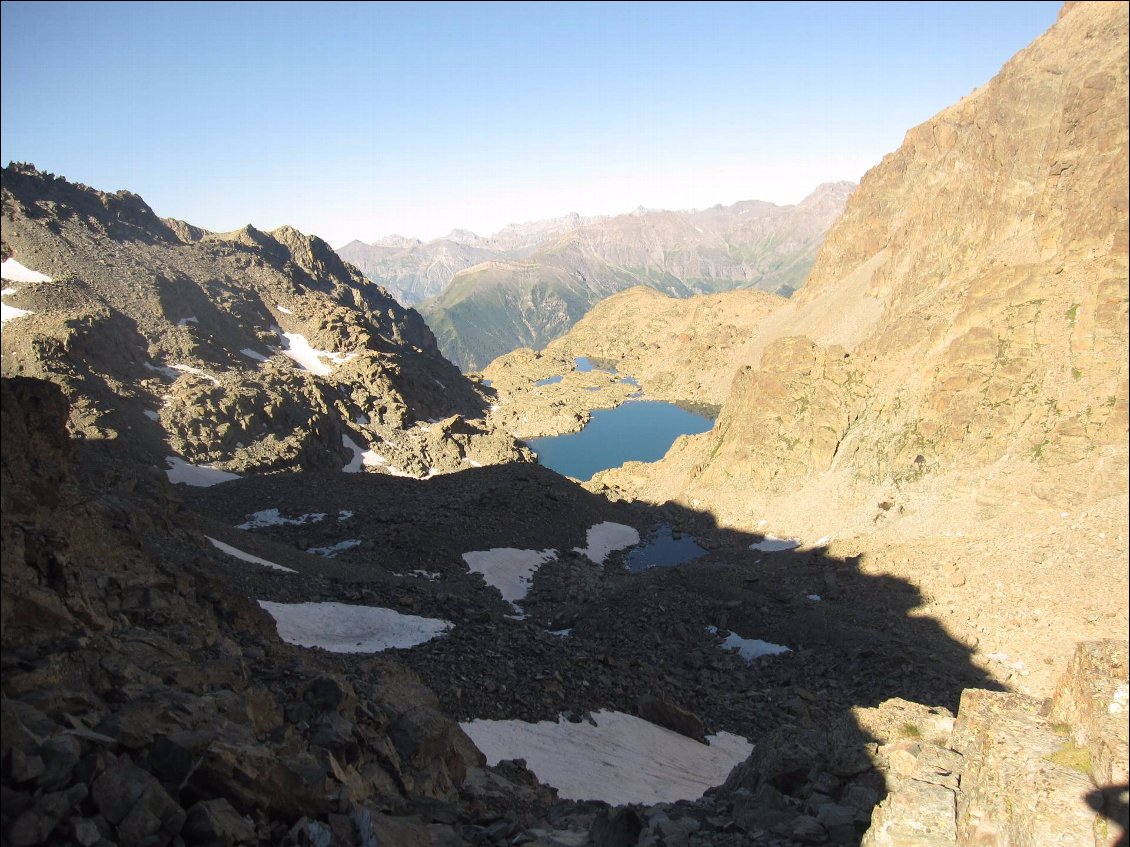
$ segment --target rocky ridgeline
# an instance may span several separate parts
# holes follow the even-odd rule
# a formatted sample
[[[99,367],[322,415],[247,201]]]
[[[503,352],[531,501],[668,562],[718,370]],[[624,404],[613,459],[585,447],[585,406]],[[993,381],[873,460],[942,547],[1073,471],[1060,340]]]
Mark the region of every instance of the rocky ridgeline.
[[[338,469],[356,459],[351,445],[377,452],[371,468],[419,476],[466,466],[529,458],[511,439],[472,422],[484,416],[488,400],[438,353],[433,336],[421,319],[345,263],[322,241],[285,227],[268,234],[249,227],[228,234],[208,233],[181,222],[160,220],[137,195],[104,193],[14,164],[3,172],[3,254],[47,279],[5,282],[5,303],[30,313],[4,323],[3,373],[48,378],[62,386],[72,404],[72,429],[87,438],[118,439],[136,456],[161,465],[168,454],[239,473],[299,469]],[[437,430],[425,424],[443,419]]]

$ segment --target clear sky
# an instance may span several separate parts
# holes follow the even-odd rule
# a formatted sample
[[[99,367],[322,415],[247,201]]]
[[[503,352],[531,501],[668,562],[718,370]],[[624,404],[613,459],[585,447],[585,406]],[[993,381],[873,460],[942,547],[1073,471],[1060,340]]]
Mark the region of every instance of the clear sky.
[[[561,215],[619,213],[636,207],[699,208],[751,198],[794,204],[822,181],[855,180],[901,143],[905,132],[989,80],[1009,58],[1054,23],[1060,3],[672,3],[90,3],[2,2],[2,161],[31,161],[42,169],[105,190],[127,189],[141,195],[158,213],[221,232],[251,223],[266,230],[287,223],[339,246],[355,237],[367,242],[394,232],[431,239],[459,226],[487,235],[510,223]]]

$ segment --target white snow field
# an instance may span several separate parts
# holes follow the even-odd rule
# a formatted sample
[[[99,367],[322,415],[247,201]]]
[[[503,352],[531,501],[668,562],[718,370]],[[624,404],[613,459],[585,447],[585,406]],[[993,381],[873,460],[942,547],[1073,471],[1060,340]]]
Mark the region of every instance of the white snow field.
[[[792,651],[788,647],[768,642],[758,639],[749,639],[743,638],[732,632],[723,640],[722,648],[728,650],[736,650],[742,658],[751,661],[762,656],[776,655]],[[718,628],[714,626],[707,626],[707,631],[713,635],[718,635]]]
[[[307,552],[311,554],[317,555],[332,559],[339,552],[359,546],[363,543],[362,539],[347,539],[332,545],[322,547],[308,548]]]
[[[201,487],[207,487],[227,481],[240,478],[238,474],[224,471],[208,465],[193,465],[176,456],[167,456],[166,461],[169,467],[166,471],[169,481],[174,484],[186,484]]]
[[[268,526],[285,525],[300,525],[319,522],[327,517],[326,513],[310,513],[301,515],[295,518],[290,518],[283,516],[278,508],[273,508],[255,512],[250,514],[247,521],[237,526],[238,529],[249,530]]]
[[[4,281],[30,283],[44,282],[48,283],[52,282],[51,278],[41,273],[31,270],[12,257],[0,263],[0,275]],[[5,304],[0,300],[0,326],[12,320],[35,313],[34,312]],[[0,296],[9,296],[17,293],[17,289],[7,285],[0,292]]]
[[[30,269],[11,257],[0,263],[0,278],[6,281],[31,283],[44,282],[48,283],[53,282],[51,278],[39,272]]]
[[[493,766],[503,759],[522,758],[540,781],[556,788],[561,799],[604,801],[616,805],[634,803],[649,804],[699,798],[706,789],[723,783],[733,767],[747,759],[754,747],[745,739],[725,732],[711,737],[708,746],[667,729],[621,712],[601,711],[593,715],[596,725],[566,721],[529,723],[517,720],[472,720],[460,725]]]
[[[171,379],[177,379],[183,373],[188,373],[196,375],[209,380],[215,385],[219,386],[221,382],[216,376],[202,369],[193,366],[182,364],[174,364],[170,366],[156,366],[149,363],[145,363],[145,368],[151,371],[161,373]]]
[[[789,539],[781,539],[767,534],[761,541],[755,542],[749,546],[749,549],[764,552],[779,552],[794,549],[800,546],[800,541]]]
[[[385,459],[371,449],[365,450],[347,435],[342,434],[342,445],[352,452],[353,456],[349,462],[343,466],[342,471],[348,473],[362,472],[363,467],[373,467],[388,464]]]
[[[325,363],[324,359],[328,359],[334,364],[341,364],[351,358],[352,354],[343,354],[311,347],[307,340],[303,335],[295,333],[286,333],[279,331],[279,335],[286,341],[281,352],[294,361],[305,370],[323,376],[329,375],[333,369],[333,365]]]
[[[639,543],[640,535],[636,529],[625,525],[606,521],[590,527],[587,532],[587,548],[574,548],[576,552],[586,555],[590,560],[597,564],[602,564],[611,552],[633,546]]]
[[[251,563],[260,565],[288,573],[297,573],[295,570],[261,558],[241,550],[209,536],[204,536],[208,541],[219,550],[238,559]]]
[[[285,642],[305,647],[318,647],[334,653],[369,653],[416,646],[448,632],[454,625],[448,621],[403,614],[387,608],[352,605],[334,602],[313,602],[290,604],[260,600],[259,604],[275,619],[279,636]]]
[[[0,299],[0,326],[12,320],[27,316],[34,313],[34,312],[5,304]],[[15,289],[9,288],[5,288],[0,293],[0,295],[6,296],[15,293]]]
[[[482,574],[485,582],[498,589],[504,599],[517,609],[517,602],[525,597],[529,590],[533,573],[542,565],[557,558],[557,550],[553,549],[539,551],[510,548],[493,548],[486,551],[476,551],[464,553],[462,557],[471,571]]]

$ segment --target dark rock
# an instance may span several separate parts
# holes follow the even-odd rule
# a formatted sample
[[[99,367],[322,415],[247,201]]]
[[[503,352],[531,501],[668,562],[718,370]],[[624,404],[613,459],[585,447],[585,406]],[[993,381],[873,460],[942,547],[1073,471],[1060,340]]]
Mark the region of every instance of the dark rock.
[[[218,845],[229,846],[256,843],[257,839],[255,828],[251,820],[239,814],[226,798],[218,798],[197,803],[188,811],[182,834],[187,844]]]
[[[789,833],[792,838],[802,844],[822,844],[828,842],[828,834],[823,825],[814,817],[803,815],[796,818],[791,825]]]
[[[70,823],[71,829],[71,835],[74,841],[82,847],[91,847],[103,838],[96,821],[89,818],[76,817],[71,819]]]
[[[60,823],[87,795],[88,791],[85,785],[77,785],[66,791],[48,793],[36,798],[34,805],[26,810],[16,818],[7,835],[11,847],[28,847],[53,841],[52,835]]]
[[[69,784],[82,752],[81,745],[75,737],[67,733],[47,740],[40,748],[40,754],[46,769],[37,782],[46,790],[58,790]]]
[[[829,840],[839,844],[850,844],[856,839],[855,820],[856,810],[849,806],[828,803],[821,806],[817,809],[816,818],[827,832]]]
[[[630,807],[617,807],[603,810],[594,820],[590,836],[592,847],[635,847],[643,828],[643,823],[636,811]]]
[[[669,701],[648,695],[641,698],[637,705],[637,714],[643,719],[664,727],[702,743],[706,743],[704,723],[698,716]]]

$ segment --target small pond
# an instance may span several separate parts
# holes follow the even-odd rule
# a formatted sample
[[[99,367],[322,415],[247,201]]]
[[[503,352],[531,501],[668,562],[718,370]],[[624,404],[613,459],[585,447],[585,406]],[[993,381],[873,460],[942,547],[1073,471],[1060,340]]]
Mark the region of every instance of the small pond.
[[[676,536],[669,524],[662,524],[645,542],[632,549],[628,554],[626,562],[627,569],[634,573],[653,567],[662,566],[669,567],[693,560],[705,554],[706,550],[697,544],[691,536],[683,534]]]
[[[564,475],[587,481],[598,471],[620,466],[628,461],[655,462],[664,455],[678,436],[706,432],[712,428],[714,422],[710,418],[687,411],[671,403],[640,400],[625,403],[615,408],[594,411],[590,423],[580,432],[563,435],[529,439],[527,443],[538,455],[540,463]]]

